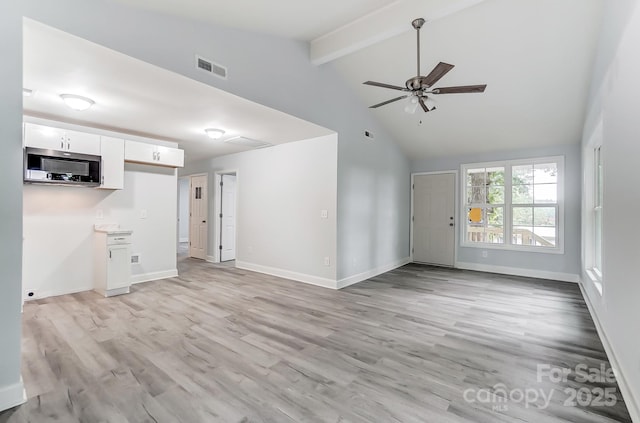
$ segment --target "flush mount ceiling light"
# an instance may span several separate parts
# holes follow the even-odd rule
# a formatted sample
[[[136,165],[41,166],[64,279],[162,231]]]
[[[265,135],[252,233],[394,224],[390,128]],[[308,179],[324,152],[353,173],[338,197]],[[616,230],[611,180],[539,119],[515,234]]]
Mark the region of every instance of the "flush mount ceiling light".
[[[205,129],[205,132],[209,138],[214,139],[218,139],[222,137],[225,133],[225,131],[221,129],[211,128],[207,128],[209,129]]]
[[[79,111],[83,111],[88,109],[96,103],[93,100],[89,98],[71,94],[61,94],[60,97],[64,100],[65,104],[74,110]]]
[[[25,97],[29,97],[33,94],[33,90],[25,88],[23,88],[23,96]]]

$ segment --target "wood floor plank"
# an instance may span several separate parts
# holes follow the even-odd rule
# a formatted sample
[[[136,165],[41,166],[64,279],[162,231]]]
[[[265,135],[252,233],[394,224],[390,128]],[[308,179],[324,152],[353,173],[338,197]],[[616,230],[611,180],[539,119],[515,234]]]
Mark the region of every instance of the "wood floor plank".
[[[0,413],[0,423],[47,422],[191,422],[434,422],[443,423],[498,422],[565,423],[574,422],[631,422],[617,383],[609,381],[580,381],[574,371],[566,380],[539,379],[539,365],[554,369],[574,369],[579,363],[591,369],[611,368],[578,287],[574,284],[440,268],[411,264],[339,291],[330,290],[180,256],[178,277],[135,285],[129,295],[107,298],[88,292],[27,302],[23,317],[23,376],[29,400],[24,405]],[[615,391],[616,405],[567,404],[573,389],[592,393],[605,388]],[[517,391],[550,394],[548,404],[539,396],[529,404],[507,396]]]

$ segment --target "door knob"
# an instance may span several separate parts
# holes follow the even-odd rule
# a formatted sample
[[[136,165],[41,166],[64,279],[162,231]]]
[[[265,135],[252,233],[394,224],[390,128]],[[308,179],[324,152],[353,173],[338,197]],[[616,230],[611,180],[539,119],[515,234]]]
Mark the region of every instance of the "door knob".
[[[206,223],[206,220],[203,220],[202,223]]]
[[[454,223],[450,223],[449,226],[453,227],[454,225]]]

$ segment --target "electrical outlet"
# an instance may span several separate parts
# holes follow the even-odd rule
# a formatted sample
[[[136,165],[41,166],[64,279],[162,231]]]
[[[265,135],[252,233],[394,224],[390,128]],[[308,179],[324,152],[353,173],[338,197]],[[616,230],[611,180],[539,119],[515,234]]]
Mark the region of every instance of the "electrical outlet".
[[[328,217],[328,211],[326,210],[321,210],[321,215],[320,217],[324,219],[327,219]]]
[[[483,258],[487,258],[488,256],[488,252],[485,250],[483,250],[482,253],[481,252]]]
[[[330,259],[329,257],[325,257],[324,260],[324,266],[328,266],[326,267],[330,266]]]
[[[140,219],[146,219],[148,215],[147,211],[146,209],[142,209],[140,212]]]
[[[103,219],[104,217],[104,213],[102,209],[98,209],[96,212],[96,219]]]

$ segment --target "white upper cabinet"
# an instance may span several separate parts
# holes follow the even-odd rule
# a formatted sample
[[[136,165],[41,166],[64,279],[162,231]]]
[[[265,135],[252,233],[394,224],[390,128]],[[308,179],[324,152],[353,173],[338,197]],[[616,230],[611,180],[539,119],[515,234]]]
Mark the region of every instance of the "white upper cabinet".
[[[27,123],[25,124],[24,139],[25,146],[45,149],[58,150],[64,150],[65,140],[65,130],[56,128]]]
[[[124,139],[101,136],[101,149],[102,163],[101,170],[102,174],[101,179],[101,184],[99,188],[104,189],[124,189]]]
[[[25,146],[46,149],[94,155],[100,155],[100,139],[99,135],[92,134],[40,125],[28,123],[25,124],[24,141]]]
[[[100,137],[99,135],[67,130],[66,133],[67,150],[71,152],[94,155],[101,155],[101,150]]]
[[[184,151],[176,148],[161,146],[134,141],[125,140],[125,161],[163,166],[172,167],[184,167]]]

